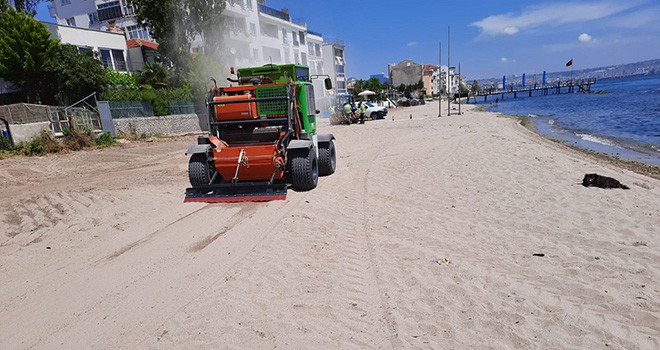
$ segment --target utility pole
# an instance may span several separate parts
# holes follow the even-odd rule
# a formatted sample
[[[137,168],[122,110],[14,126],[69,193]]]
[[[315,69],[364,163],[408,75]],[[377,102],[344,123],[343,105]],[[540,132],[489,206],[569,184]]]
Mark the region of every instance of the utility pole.
[[[459,100],[459,107],[458,112],[460,116],[461,114],[461,104],[462,96],[460,86],[461,88],[461,66],[459,62],[458,69],[458,82]],[[468,98],[469,100],[469,97]]]
[[[448,107],[447,116],[451,116],[450,99],[451,88],[450,69],[450,26],[448,26],[448,47],[447,51],[448,55],[448,59],[447,80],[447,98],[448,102],[447,105]]]
[[[438,87],[438,117],[441,117],[441,103],[442,105],[440,89],[441,85],[441,70],[442,72],[441,65],[441,42],[439,42],[439,68],[438,66],[439,72],[437,85]]]

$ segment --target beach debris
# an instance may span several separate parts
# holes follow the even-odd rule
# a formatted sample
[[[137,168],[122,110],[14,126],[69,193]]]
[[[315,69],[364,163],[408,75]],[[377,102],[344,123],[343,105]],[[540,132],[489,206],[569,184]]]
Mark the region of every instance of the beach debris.
[[[436,263],[440,265],[441,265],[445,264],[446,265],[450,264],[451,261],[447,258],[444,258],[436,260]]]
[[[533,253],[532,256],[539,257],[543,257],[546,255],[543,253]]]
[[[591,174],[585,174],[582,183],[583,187],[588,187],[593,186],[606,189],[611,188],[616,188],[629,189],[629,187],[621,183],[617,180],[613,178],[596,174],[595,172]]]

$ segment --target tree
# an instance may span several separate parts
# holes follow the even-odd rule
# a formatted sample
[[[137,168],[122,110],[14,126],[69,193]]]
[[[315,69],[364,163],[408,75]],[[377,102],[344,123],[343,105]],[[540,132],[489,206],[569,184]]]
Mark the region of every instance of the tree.
[[[39,3],[46,1],[47,0],[13,0],[14,7],[17,11],[21,11],[31,15],[34,15],[36,12],[36,8]],[[9,9],[11,5],[12,1],[8,0],[0,0],[0,11],[5,11]]]
[[[137,5],[137,17],[140,22],[148,26],[151,34],[159,43],[159,51],[185,74],[190,69],[190,50],[192,41],[197,35],[201,38],[205,53],[212,55],[219,55],[222,41],[222,13],[226,4],[225,0],[129,0],[132,4]]]
[[[60,53],[57,60],[54,61],[51,67],[52,76],[56,85],[52,91],[57,91],[55,98],[58,104],[63,105],[70,105],[95,92],[100,92],[104,90],[107,83],[105,67],[104,69],[101,62],[91,50],[85,53],[80,53],[77,47],[72,45],[67,44],[60,47]]]
[[[48,76],[48,68],[59,56],[59,40],[50,39],[50,34],[45,25],[22,12],[10,8],[0,14],[0,76],[24,91],[27,102],[36,102],[40,101]]]
[[[169,72],[166,66],[158,63],[144,63],[142,70],[142,75],[140,79],[140,82],[145,85],[148,85],[155,88],[167,88],[169,79]]]
[[[480,90],[480,87],[477,81],[475,80],[474,80],[471,86],[471,88],[470,90],[472,95],[475,96],[477,95]]]

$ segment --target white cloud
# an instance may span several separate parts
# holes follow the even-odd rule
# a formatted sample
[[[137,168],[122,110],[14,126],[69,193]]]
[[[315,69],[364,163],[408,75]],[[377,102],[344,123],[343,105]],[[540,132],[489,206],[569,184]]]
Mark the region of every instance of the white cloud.
[[[590,42],[592,40],[592,36],[586,33],[583,33],[579,35],[578,38],[579,41],[585,43]]]
[[[546,25],[554,26],[572,23],[580,23],[605,18],[638,6],[640,2],[634,1],[625,1],[627,2],[607,0],[609,1],[589,2],[580,2],[558,3],[528,7],[518,14],[510,13],[490,16],[471,24],[473,26],[479,27],[481,31],[481,35],[491,36],[502,35],[513,35],[527,29],[535,28]]]
[[[502,29],[504,34],[513,35],[519,32],[519,31],[518,27],[512,26]]]
[[[407,43],[407,47],[413,47],[418,45],[418,42],[414,41],[409,42]]]
[[[506,57],[501,57],[500,60],[502,63],[506,63],[508,62],[508,58]]]

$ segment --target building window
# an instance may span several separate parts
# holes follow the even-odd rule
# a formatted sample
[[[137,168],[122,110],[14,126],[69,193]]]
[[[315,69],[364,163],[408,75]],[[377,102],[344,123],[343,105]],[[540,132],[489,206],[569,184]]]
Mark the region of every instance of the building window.
[[[256,24],[254,23],[250,23],[250,35],[255,36],[256,36],[257,32],[256,28]]]
[[[253,7],[252,0],[246,0],[247,8],[251,10],[253,9]]]
[[[345,81],[337,81],[337,89],[341,91],[345,91],[346,89],[346,85]]]
[[[301,54],[301,59],[302,65],[307,65],[307,54],[303,52]]]
[[[76,25],[75,17],[69,17],[71,18],[66,18],[66,22],[68,26],[70,26],[75,27]]]
[[[98,16],[97,12],[93,12],[88,14],[89,21],[89,25],[92,26],[97,25],[99,22]]]
[[[62,6],[66,5],[70,5],[71,1],[72,0],[62,0],[61,2]]]
[[[257,48],[253,48],[253,59],[254,59],[258,60],[259,58],[259,49]]]
[[[109,68],[113,69],[117,71],[126,71],[127,69],[123,51],[121,50],[103,49],[99,49],[100,54],[102,63],[105,68]]]
[[[317,43],[315,43],[315,47],[316,55],[317,57],[321,57],[321,45]]]
[[[298,36],[296,31],[292,31],[293,43],[294,46],[299,46],[298,37]]]
[[[98,18],[102,21],[109,20],[122,17],[122,12],[121,7],[119,1],[111,1],[113,2],[103,3],[97,5]]]
[[[305,37],[304,32],[300,31],[302,32],[299,32],[299,36],[300,42],[301,45],[305,45]]]
[[[282,33],[282,37],[283,43],[284,45],[288,45],[288,41],[287,34],[288,34],[286,30],[286,29],[283,28],[281,31]]]
[[[335,69],[337,73],[341,73],[341,74],[345,73],[345,70],[343,65],[337,65],[336,64]]]
[[[128,32],[129,39],[140,39],[151,40],[151,38],[148,32],[145,28],[140,25],[134,25],[130,26],[126,26],[126,32]]]
[[[294,53],[294,60],[295,64],[300,64],[300,56],[298,52],[296,50]]]
[[[87,46],[79,46],[78,49],[79,53],[85,55],[83,54],[87,54],[91,52],[92,52],[92,48]]]

